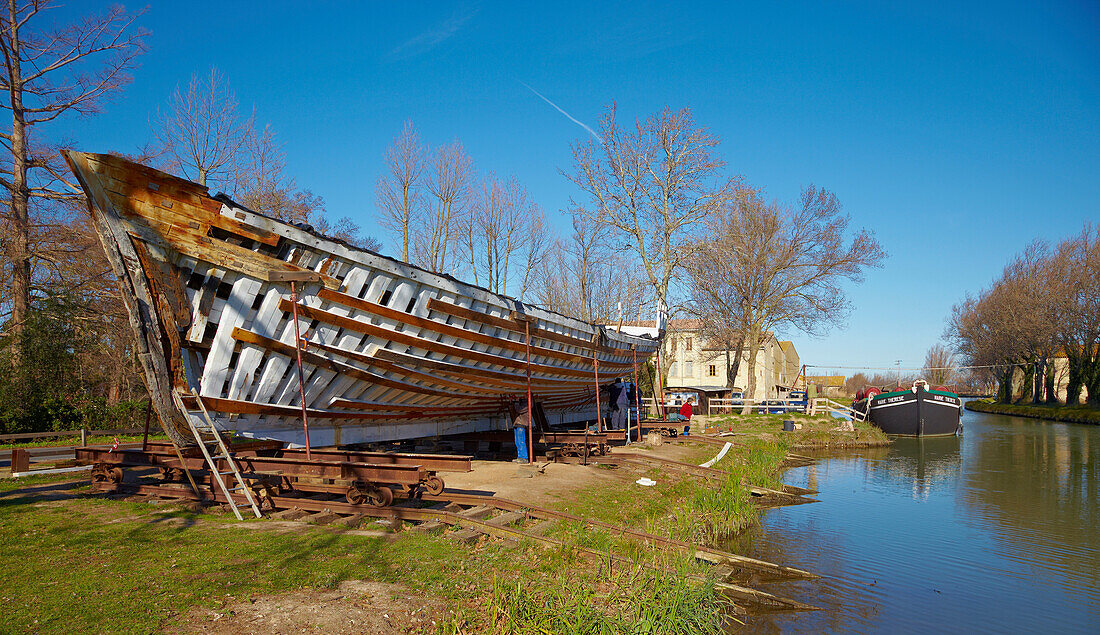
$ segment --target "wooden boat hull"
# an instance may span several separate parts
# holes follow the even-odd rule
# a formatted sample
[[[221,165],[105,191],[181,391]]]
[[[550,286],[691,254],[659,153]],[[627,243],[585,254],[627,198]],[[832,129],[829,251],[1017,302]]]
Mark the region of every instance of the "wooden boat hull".
[[[865,401],[864,407],[869,409],[870,422],[888,434],[908,436],[931,436],[954,435],[958,433],[961,410],[961,401],[957,395],[939,391],[930,391],[918,386],[908,390],[883,393]]]
[[[526,328],[530,328],[530,364],[534,398],[542,404],[552,424],[595,418],[594,359],[604,383],[631,372],[657,350],[660,327],[656,324],[651,335],[630,335],[520,303],[513,299],[346,244],[247,210],[224,196],[211,197],[205,187],[117,157],[69,151],[65,156],[88,196],[90,213],[120,286],[137,339],[139,357],[155,409],[168,433],[179,443],[191,441],[186,417],[198,417],[196,394],[219,426],[249,436],[303,443],[300,385],[304,385],[311,443],[319,447],[511,428],[516,404],[526,399]],[[293,311],[297,303],[304,384],[299,384]],[[287,278],[314,280],[298,284],[299,298],[294,302]]]

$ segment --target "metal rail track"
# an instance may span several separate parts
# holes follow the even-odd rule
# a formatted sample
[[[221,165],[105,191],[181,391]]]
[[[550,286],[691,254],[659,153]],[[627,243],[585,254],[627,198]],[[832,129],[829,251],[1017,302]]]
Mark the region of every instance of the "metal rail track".
[[[262,503],[268,510],[300,510],[305,512],[326,513],[360,519],[366,517],[416,523],[436,523],[440,526],[458,527],[498,539],[527,540],[555,548],[564,547],[562,541],[521,527],[498,523],[485,516],[494,512],[517,515],[513,522],[544,521],[570,521],[607,530],[612,533],[636,539],[655,548],[683,553],[717,567],[723,578],[716,582],[717,588],[734,600],[770,610],[792,611],[817,610],[815,606],[731,582],[732,576],[753,577],[758,580],[815,579],[820,577],[806,570],[788,567],[644,532],[627,527],[492,496],[451,493],[423,496],[424,502],[447,503],[445,508],[416,507],[416,501],[385,507],[349,503],[322,492],[309,497],[303,496],[265,495]],[[128,493],[213,503],[227,503],[224,494],[207,490],[200,496],[187,487],[175,484],[154,484],[95,482],[92,490],[103,493]],[[632,567],[639,565],[633,559],[616,554],[576,546],[579,554],[587,558]],[[642,565],[652,569],[661,569],[655,565]],[[475,515],[463,514],[472,511],[483,512]]]

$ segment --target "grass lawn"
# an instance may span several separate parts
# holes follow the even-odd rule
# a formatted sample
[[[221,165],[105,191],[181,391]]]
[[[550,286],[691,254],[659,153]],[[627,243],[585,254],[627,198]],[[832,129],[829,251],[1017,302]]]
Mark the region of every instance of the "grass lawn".
[[[63,446],[72,446],[79,445],[80,441],[79,434],[69,437],[62,437],[46,440],[21,443],[12,443],[0,444],[0,450],[6,450],[16,448],[30,448]],[[123,435],[105,436],[88,434],[88,443],[95,445],[111,444],[116,437],[121,443],[134,443],[143,441],[143,435]],[[163,434],[154,434],[150,433],[149,441],[157,441],[168,442],[169,438]]]
[[[708,431],[741,433],[763,440],[783,440],[792,450],[889,446],[890,440],[881,430],[866,422],[854,422],[854,433],[836,430],[845,421],[828,415],[811,416],[795,413],[785,414],[766,414],[728,415],[712,417],[707,425]],[[783,432],[783,423],[786,419],[802,424],[802,429],[791,432]]]
[[[239,521],[220,513],[197,513],[184,508],[87,496],[70,474],[0,480],[0,544],[5,564],[0,569],[0,598],[5,606],[3,630],[18,632],[146,632],[194,627],[197,611],[231,614],[231,607],[277,593],[336,588],[350,579],[397,584],[425,597],[437,598],[449,610],[433,616],[438,626],[413,632],[464,633],[721,633],[729,603],[715,591],[708,567],[683,556],[656,551],[608,532],[560,522],[549,533],[565,544],[558,550],[531,544],[483,539],[473,546],[411,531],[381,535],[265,520]],[[877,442],[882,433],[866,425],[844,435],[831,431],[837,420],[808,421],[800,433],[781,432],[783,415],[734,416],[717,421],[745,434],[730,438],[737,444],[715,467],[723,472],[722,478],[706,480],[673,472],[649,471],[657,486],[590,487],[564,495],[555,506],[561,510],[683,540],[716,544],[758,521],[749,485],[777,488],[782,464],[789,447],[831,446],[846,438],[863,443]],[[613,567],[579,558],[578,545],[628,556],[636,565]],[[684,446],[680,460],[699,463],[715,455],[716,445]]]
[[[296,525],[291,531],[276,521],[256,520],[241,524],[228,516],[149,504],[83,497],[54,500],[41,496],[17,497],[9,491],[0,501],[0,548],[6,556],[0,571],[0,595],[5,607],[3,630],[13,632],[145,632],[178,629],[194,616],[188,612],[200,608],[217,612],[256,596],[307,589],[334,589],[345,579],[394,583],[440,598],[452,611],[435,617],[439,633],[482,632],[671,633],[718,632],[725,602],[710,586],[642,566],[610,574],[565,550],[556,551],[529,544],[486,540],[472,548],[440,537],[408,532],[374,537],[326,527]]]

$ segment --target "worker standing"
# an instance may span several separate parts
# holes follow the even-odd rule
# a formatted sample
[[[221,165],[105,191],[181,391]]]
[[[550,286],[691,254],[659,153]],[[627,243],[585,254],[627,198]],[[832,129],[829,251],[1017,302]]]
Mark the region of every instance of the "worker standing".
[[[690,433],[690,421],[693,414],[693,405],[694,397],[689,397],[685,403],[680,407],[679,414],[685,424],[684,427],[683,435],[687,437]]]
[[[531,419],[528,412],[527,403],[520,406],[518,414],[513,422],[514,432],[514,437],[517,453],[517,457],[514,461],[518,463],[525,464],[530,463],[530,458],[528,454],[527,435],[527,428],[530,424]]]

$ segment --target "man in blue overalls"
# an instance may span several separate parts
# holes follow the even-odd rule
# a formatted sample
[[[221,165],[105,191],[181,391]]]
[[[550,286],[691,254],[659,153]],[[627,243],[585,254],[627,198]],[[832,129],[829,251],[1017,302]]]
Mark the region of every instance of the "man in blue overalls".
[[[517,453],[517,457],[516,462],[525,464],[529,462],[527,439],[527,429],[530,419],[528,412],[527,404],[523,403],[519,409],[519,413],[513,422],[514,428],[514,437]]]

